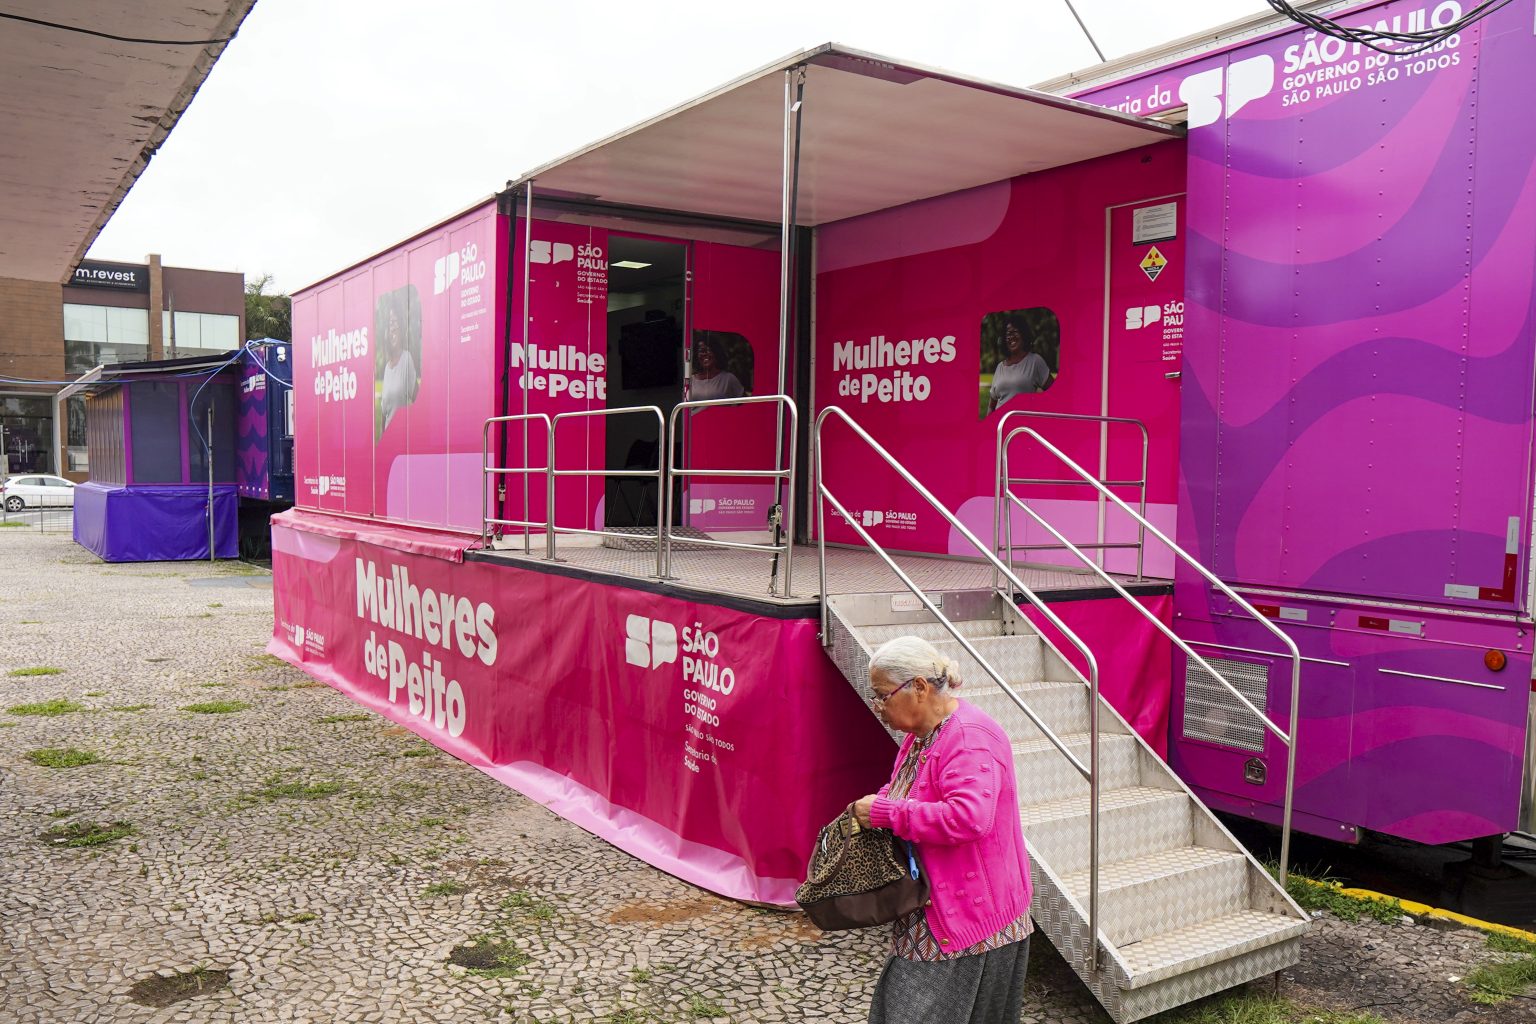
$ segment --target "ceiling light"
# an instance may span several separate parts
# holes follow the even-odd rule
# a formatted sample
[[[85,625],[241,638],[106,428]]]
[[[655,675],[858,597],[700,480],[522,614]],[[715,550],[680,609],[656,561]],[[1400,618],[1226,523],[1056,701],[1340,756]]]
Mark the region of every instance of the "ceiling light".
[[[651,263],[628,260],[612,262],[611,266],[616,268],[631,269],[643,269],[651,266]]]

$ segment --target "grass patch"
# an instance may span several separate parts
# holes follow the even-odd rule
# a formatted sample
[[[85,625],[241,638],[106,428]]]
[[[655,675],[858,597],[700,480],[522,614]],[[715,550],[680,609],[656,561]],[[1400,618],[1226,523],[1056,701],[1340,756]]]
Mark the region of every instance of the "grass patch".
[[[89,691],[82,695],[86,697],[102,697],[107,695],[106,691]]]
[[[60,819],[69,817],[76,813],[74,810],[60,809],[48,813],[48,816],[55,819]]]
[[[30,524],[18,521],[5,520],[7,521],[0,521],[0,528],[23,528]]]
[[[431,756],[436,748],[430,747],[414,747],[402,753],[402,758],[417,758]]]
[[[1536,942],[1514,936],[1501,933],[1490,933],[1487,938],[1486,944],[1489,949],[1500,952],[1519,953],[1530,955],[1536,955]]]
[[[226,700],[200,703],[184,706],[180,710],[197,714],[227,714],[240,712],[249,709],[252,705],[243,701]]]
[[[1345,893],[1341,884],[1326,877],[1326,872],[1322,872],[1322,877],[1312,877],[1292,871],[1287,875],[1286,892],[1306,911],[1325,911],[1346,922],[1354,923],[1366,919],[1388,924],[1396,923],[1406,913],[1396,899],[1386,901],[1369,899]],[[1274,865],[1267,865],[1272,875],[1278,871]]]
[[[70,713],[79,712],[86,710],[84,706],[76,702],[64,699],[55,699],[49,701],[16,705],[7,709],[10,714],[21,716],[55,717]]]
[[[1216,997],[1152,1017],[1151,1024],[1384,1024],[1383,1019],[1374,1013],[1362,1011],[1327,1011],[1301,1007],[1288,1000],[1270,995],[1247,993],[1236,995]]]
[[[470,889],[468,885],[455,881],[444,881],[429,885],[422,890],[422,897],[450,896],[467,893]]]
[[[308,912],[301,912],[291,916],[287,919],[288,923],[299,924],[308,923],[319,919],[318,913]]]
[[[1536,943],[1513,936],[1493,932],[1486,940],[1488,948],[1499,952],[1519,954],[1517,958],[1502,962],[1479,965],[1464,978],[1470,1000],[1483,1005],[1497,1005],[1513,997],[1523,996],[1527,988],[1536,983]]]
[[[134,834],[134,826],[124,822],[115,822],[104,826],[89,822],[75,822],[69,824],[57,826],[42,833],[39,837],[46,845],[70,848],[82,848],[98,846],[125,838]]]
[[[510,942],[492,935],[481,935],[452,950],[447,958],[447,962],[467,969],[469,973],[486,978],[506,978],[516,975],[531,959],[528,955],[516,949]]]
[[[153,706],[153,705],[146,703],[139,704],[110,706],[107,711],[118,712],[133,713],[140,712]]]
[[[273,655],[268,654],[252,655],[247,660],[248,666],[254,669],[271,668],[286,668],[290,667],[287,662]]]
[[[632,980],[639,983],[644,983],[650,981],[654,975],[652,971],[642,968],[637,968],[632,970],[630,975]]]
[[[554,905],[525,891],[514,891],[500,901],[499,905],[502,910],[509,911],[534,920],[551,920],[555,914]]]
[[[224,682],[204,682],[196,684],[197,687],[202,688],[221,688],[229,686],[231,684]]]
[[[206,606],[211,609],[215,609],[222,608],[223,604],[220,602],[213,602],[215,603],[210,603]]]
[[[7,674],[12,677],[20,677],[43,676],[62,674],[64,670],[60,668],[51,666],[33,666],[13,669]]]
[[[339,714],[323,716],[317,721],[321,724],[329,724],[367,721],[373,718],[372,714],[364,713],[351,713],[347,714]]]
[[[343,783],[331,781],[312,783],[297,781],[284,783],[275,777],[268,779],[266,788],[258,791],[258,795],[270,799],[319,799],[342,791],[344,787]]]
[[[56,769],[66,769],[101,763],[103,758],[93,752],[72,748],[40,748],[25,755],[27,760],[38,766]]]
[[[696,1019],[701,1018],[708,1018],[724,1016],[726,1012],[724,1007],[716,1001],[695,995],[690,999],[687,1009],[690,1016]]]

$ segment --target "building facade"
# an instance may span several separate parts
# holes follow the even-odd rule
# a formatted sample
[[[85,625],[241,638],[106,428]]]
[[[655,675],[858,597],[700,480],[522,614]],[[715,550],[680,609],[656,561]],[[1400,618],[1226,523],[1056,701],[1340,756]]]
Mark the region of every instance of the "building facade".
[[[163,266],[159,255],[150,255],[142,265],[84,260],[68,284],[0,279],[0,449],[6,458],[0,472],[51,472],[82,480],[88,477],[84,401],[78,396],[61,403],[54,397],[63,384],[101,364],[207,355],[239,348],[244,338],[244,281],[243,274]]]

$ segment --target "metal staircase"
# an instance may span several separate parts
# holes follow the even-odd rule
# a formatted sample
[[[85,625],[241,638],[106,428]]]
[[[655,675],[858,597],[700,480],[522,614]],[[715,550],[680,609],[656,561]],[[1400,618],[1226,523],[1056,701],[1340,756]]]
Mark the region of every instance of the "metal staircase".
[[[875,648],[895,635],[921,635],[959,663],[963,696],[1000,723],[1012,739],[1024,831],[1031,856],[1035,921],[1116,1022],[1131,1022],[1293,965],[1310,920],[1109,704],[1098,697],[1098,668],[1092,653],[995,553],[973,535],[886,451],[842,411],[829,408],[816,422],[817,449],[829,414],[841,419],[993,565],[1002,584],[997,590],[923,593],[825,486],[817,458],[818,516],[829,504],[908,587],[899,593],[823,596],[823,639],[832,658],[861,696],[869,697],[868,662]],[[1082,656],[1089,671],[1080,674],[1020,611],[1016,601],[1028,601]],[[1052,533],[1127,599],[1132,595],[1052,529]],[[1292,740],[1233,689],[1234,697],[1293,749]],[[1001,491],[1010,503],[1026,504],[1009,491],[1004,451],[1000,449]],[[1026,427],[1005,435],[1000,423],[1000,447],[1025,433],[1048,443]],[[1193,661],[1207,663],[1153,619]],[[1288,855],[1289,801],[1281,870]],[[1051,447],[1072,472],[1088,474]],[[1186,556],[1142,518],[1142,525]],[[827,594],[823,546],[821,594]],[[1211,668],[1219,685],[1232,686]]]

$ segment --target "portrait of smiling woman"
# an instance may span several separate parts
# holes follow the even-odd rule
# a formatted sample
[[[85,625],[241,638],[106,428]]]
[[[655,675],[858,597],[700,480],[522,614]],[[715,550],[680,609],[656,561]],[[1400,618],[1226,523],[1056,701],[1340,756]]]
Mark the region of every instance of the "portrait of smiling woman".
[[[925,640],[910,636],[889,640],[873,654],[870,665],[871,704],[887,726],[905,733],[889,784],[856,802],[853,811],[862,825],[888,829],[913,843],[930,887],[929,905],[894,921],[890,954],[876,986],[868,1019],[871,1023],[1012,1024],[1019,1019],[1028,962],[1031,887],[1028,858],[1020,822],[1011,744],[1000,725],[954,693],[960,682],[955,665]]]

